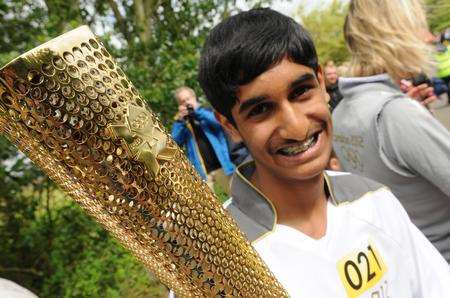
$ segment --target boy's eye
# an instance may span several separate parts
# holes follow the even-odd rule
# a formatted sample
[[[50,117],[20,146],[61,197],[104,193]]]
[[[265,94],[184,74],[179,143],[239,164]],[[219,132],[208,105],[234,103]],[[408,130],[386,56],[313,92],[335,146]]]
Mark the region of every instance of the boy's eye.
[[[248,118],[258,116],[263,114],[269,111],[271,107],[271,104],[269,103],[260,103],[252,108],[248,114],[247,116]]]
[[[290,95],[290,99],[294,99],[300,96],[301,96],[314,88],[314,86],[304,85],[300,86],[299,86],[294,89],[293,90]]]

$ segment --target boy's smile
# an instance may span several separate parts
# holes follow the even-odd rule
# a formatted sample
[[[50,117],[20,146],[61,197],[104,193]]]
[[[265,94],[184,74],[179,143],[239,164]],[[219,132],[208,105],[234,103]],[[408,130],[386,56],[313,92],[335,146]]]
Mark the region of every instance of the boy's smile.
[[[320,69],[317,76],[311,68],[283,59],[280,63],[261,74],[248,84],[240,86],[238,90],[238,101],[232,109],[232,113],[237,128],[231,127],[232,133],[237,139],[242,139],[250,151],[255,161],[258,171],[284,179],[302,180],[314,177],[321,173],[325,168],[331,151],[331,117],[327,106],[325,87],[323,77]]]

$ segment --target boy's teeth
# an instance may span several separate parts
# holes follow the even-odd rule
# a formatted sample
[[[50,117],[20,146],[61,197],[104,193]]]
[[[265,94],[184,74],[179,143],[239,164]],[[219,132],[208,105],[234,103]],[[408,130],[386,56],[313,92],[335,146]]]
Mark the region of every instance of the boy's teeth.
[[[302,143],[298,145],[286,147],[279,150],[281,152],[279,153],[290,155],[297,154],[301,152],[306,151],[311,145],[314,141],[315,137],[313,136],[311,137]]]

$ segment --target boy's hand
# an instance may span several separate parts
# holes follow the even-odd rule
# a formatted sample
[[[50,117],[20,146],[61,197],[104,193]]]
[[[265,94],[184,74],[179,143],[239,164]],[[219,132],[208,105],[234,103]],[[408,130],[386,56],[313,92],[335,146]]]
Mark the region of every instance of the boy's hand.
[[[402,80],[400,86],[401,90],[405,93],[411,98],[418,101],[419,102],[423,105],[426,106],[430,103],[437,99],[436,95],[434,93],[434,88],[426,84],[422,84],[417,86],[412,85],[411,81],[406,80]]]

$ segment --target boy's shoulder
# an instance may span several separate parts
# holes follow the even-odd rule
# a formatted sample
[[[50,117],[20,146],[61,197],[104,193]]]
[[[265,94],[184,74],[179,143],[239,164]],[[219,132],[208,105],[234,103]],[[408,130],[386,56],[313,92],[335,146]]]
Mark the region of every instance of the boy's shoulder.
[[[383,214],[390,214],[389,218],[396,218],[396,214],[403,211],[396,202],[394,195],[384,185],[365,177],[343,172],[326,171],[325,174],[326,187],[331,203],[339,209],[345,209],[349,216],[366,223],[381,228],[386,225],[385,221],[388,220]],[[249,182],[241,172],[234,175],[232,185],[232,197],[225,202],[223,206],[234,219],[243,233],[245,234],[249,241],[254,242],[275,229],[277,215],[274,207],[268,198],[267,198],[253,186]]]
[[[369,178],[346,172],[330,171],[326,170],[325,175],[326,185],[331,201],[336,205],[348,203],[358,200],[371,193],[387,189],[384,185]]]
[[[333,193],[330,197],[334,198],[334,205],[341,209],[345,209],[347,216],[383,231],[387,234],[396,234],[392,227],[400,217],[407,218],[406,212],[398,200],[388,187],[371,179],[354,174],[339,172],[335,172],[327,171],[327,176],[330,181],[328,184]]]
[[[330,202],[347,217],[347,222],[359,222],[360,224],[370,226],[391,237],[397,233],[392,227],[400,217],[407,218],[406,212],[398,200],[388,187],[376,181],[366,177],[346,172],[342,172],[326,171],[325,177],[327,181],[327,185],[330,192]]]

